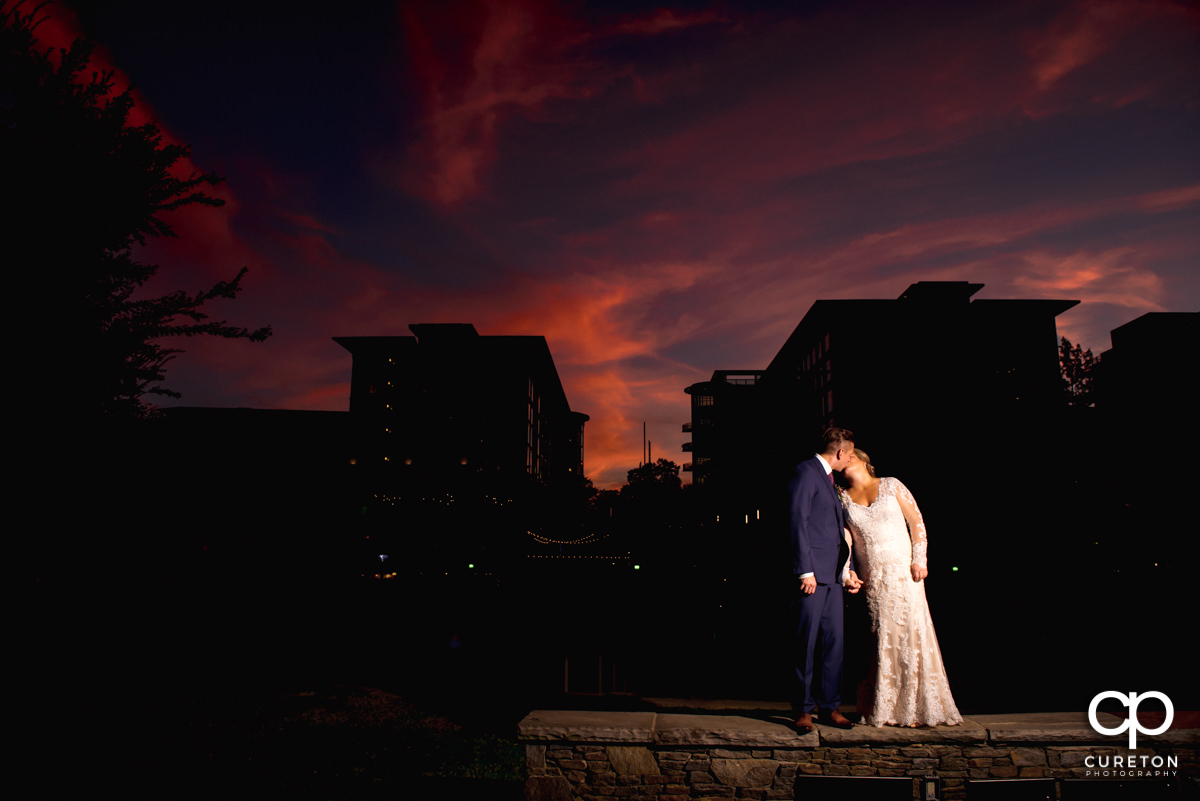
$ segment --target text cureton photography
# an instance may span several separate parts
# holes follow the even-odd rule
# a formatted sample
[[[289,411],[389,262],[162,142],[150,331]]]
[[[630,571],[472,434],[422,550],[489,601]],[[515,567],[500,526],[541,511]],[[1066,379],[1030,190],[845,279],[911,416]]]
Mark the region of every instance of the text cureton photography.
[[[1150,777],[1173,777],[1178,775],[1178,757],[1173,755],[1143,754],[1130,753],[1123,755],[1088,755],[1084,762],[1086,768],[1085,777],[1131,778]]]

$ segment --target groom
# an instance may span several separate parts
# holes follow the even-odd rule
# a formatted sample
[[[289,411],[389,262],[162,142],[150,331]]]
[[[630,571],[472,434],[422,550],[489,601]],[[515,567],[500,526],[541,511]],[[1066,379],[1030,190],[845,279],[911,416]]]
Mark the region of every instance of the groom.
[[[798,464],[790,484],[791,504],[789,524],[794,561],[793,571],[798,588],[793,605],[797,628],[795,672],[798,682],[794,704],[796,730],[801,734],[812,732],[814,712],[821,722],[841,728],[850,728],[852,723],[839,712],[843,651],[843,601],[842,574],[850,554],[843,536],[845,522],[843,509],[833,482],[832,471],[844,469],[854,449],[853,433],[847,429],[829,428],[823,433],[820,453]],[[852,571],[846,581],[846,589],[853,594],[862,585]],[[823,657],[820,664],[813,663],[819,634],[822,643]]]

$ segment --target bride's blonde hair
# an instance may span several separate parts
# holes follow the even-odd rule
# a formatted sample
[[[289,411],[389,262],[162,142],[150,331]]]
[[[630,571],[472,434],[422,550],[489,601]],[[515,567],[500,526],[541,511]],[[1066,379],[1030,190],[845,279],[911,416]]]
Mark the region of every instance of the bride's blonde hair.
[[[856,448],[854,451],[855,455],[864,463],[868,473],[872,478],[876,477],[876,473],[870,458],[863,450]]]

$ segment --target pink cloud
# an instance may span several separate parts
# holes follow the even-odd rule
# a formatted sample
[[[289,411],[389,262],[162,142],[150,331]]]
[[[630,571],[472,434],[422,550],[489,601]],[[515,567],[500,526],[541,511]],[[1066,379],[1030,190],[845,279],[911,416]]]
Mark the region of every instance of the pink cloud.
[[[1136,4],[1117,2],[1078,2],[1059,15],[1048,29],[1030,36],[1030,52],[1034,60],[1032,71],[1038,89],[1044,92],[1065,75],[1092,61],[1111,48],[1120,37],[1124,26],[1136,12]]]
[[[414,65],[426,95],[425,134],[410,155],[406,183],[419,195],[448,207],[479,194],[483,175],[496,158],[498,128],[504,115],[519,112],[531,114],[552,100],[584,101],[629,72],[627,68],[609,69],[572,55],[572,48],[584,41],[622,35],[653,36],[715,22],[722,18],[713,10],[689,14],[661,8],[645,15],[627,15],[591,31],[557,5],[533,1],[482,0],[472,8],[482,22],[469,26],[409,7],[403,15],[409,48],[416,54]],[[449,65],[437,43],[447,39],[470,50],[469,64]]]
[[[1138,200],[1138,204],[1144,208],[1154,211],[1169,211],[1200,203],[1200,184],[1189,186],[1164,190],[1141,196]]]
[[[409,179],[418,193],[441,205],[452,205],[477,193],[482,173],[495,158],[496,128],[501,114],[510,108],[533,108],[552,98],[585,97],[589,90],[576,85],[576,67],[562,59],[562,51],[574,38],[563,20],[538,3],[484,0],[472,9],[482,20],[478,29],[451,23],[446,31],[433,29],[439,19],[428,21],[415,9],[406,9],[405,24],[410,48],[417,56],[414,66],[423,80],[427,101],[426,133],[412,154]],[[470,48],[470,59],[466,69],[454,69],[438,51],[434,40],[449,38]]]
[[[1031,61],[1030,72],[1034,84],[1022,103],[1025,112],[1036,118],[1085,103],[1117,108],[1158,95],[1166,86],[1194,81],[1194,71],[1185,67],[1145,69],[1157,54],[1177,48],[1194,47],[1194,32],[1200,24],[1200,10],[1193,5],[1160,0],[1077,0],[1058,14],[1046,28],[1027,30],[1025,48]]]
[[[607,35],[624,34],[653,36],[666,32],[711,24],[723,20],[723,16],[714,9],[691,13],[678,12],[672,9],[661,8],[644,15],[630,15],[616,23],[607,31]]]

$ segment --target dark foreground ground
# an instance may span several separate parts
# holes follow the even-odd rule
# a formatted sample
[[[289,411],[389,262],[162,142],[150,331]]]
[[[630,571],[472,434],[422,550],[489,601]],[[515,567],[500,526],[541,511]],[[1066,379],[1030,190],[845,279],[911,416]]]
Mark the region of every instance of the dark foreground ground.
[[[53,718],[40,720],[33,730],[29,758],[14,767],[35,798],[115,793],[124,798],[203,799],[227,798],[350,799],[444,798],[517,799],[522,798],[524,751],[515,741],[515,729],[494,718],[472,719],[432,712],[436,698],[421,706],[378,688],[305,682],[274,683],[258,681],[173,693],[150,682],[142,689],[154,697],[131,695],[128,686],[114,697],[101,688],[90,688],[66,710],[56,698]]]
[[[37,799],[116,794],[123,798],[201,799],[239,797],[304,799],[521,798],[523,754],[515,739],[519,721],[532,709],[579,708],[637,709],[640,697],[787,700],[785,600],[754,579],[668,580],[650,570],[629,574],[432,577],[419,572],[387,581],[279,566],[171,569],[152,560],[135,565],[83,563],[18,583],[12,613],[17,666],[13,697],[22,711],[9,725],[20,744],[11,777]],[[1086,710],[1089,699],[1102,690],[1167,692],[1180,710],[1200,708],[1187,654],[1195,633],[1195,613],[1180,582],[1156,585],[1154,611],[1073,591],[995,594],[983,583],[930,596],[955,695],[963,714]],[[864,662],[863,637],[848,634],[848,671]],[[849,604],[847,628],[862,627],[865,611]],[[855,680],[850,676],[842,696],[852,702]]]
[[[511,732],[501,736],[494,721],[459,721],[428,711],[379,689],[341,685],[306,688],[258,687],[249,696],[208,699],[181,719],[187,723],[175,729],[158,775],[164,791],[173,787],[172,797],[200,799],[236,795],[264,798],[475,798],[516,799],[522,797],[523,750],[515,742]]]

